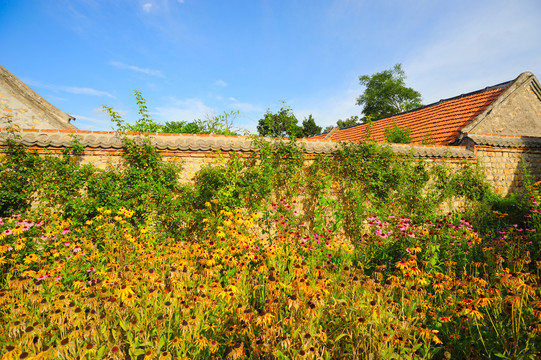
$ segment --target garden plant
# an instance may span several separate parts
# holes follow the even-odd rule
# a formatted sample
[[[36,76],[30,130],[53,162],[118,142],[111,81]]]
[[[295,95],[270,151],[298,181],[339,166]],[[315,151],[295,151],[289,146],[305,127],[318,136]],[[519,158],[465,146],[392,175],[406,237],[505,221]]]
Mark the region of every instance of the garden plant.
[[[270,142],[254,137],[255,150],[251,156],[231,155],[201,169],[192,184],[179,184],[180,167],[164,161],[143,135],[139,141],[126,139],[122,166],[103,171],[80,163],[84,150],[76,136],[64,154],[36,155],[20,144],[16,131],[10,131],[0,165],[0,359],[491,359],[536,359],[541,351],[541,304],[540,269],[541,195],[538,183],[526,185],[522,193],[504,199],[494,194],[475,165],[465,163],[454,169],[397,156],[387,147],[370,142],[341,145],[335,154],[308,158],[299,143],[285,139]],[[447,204],[459,197],[464,204],[462,212],[449,212]]]

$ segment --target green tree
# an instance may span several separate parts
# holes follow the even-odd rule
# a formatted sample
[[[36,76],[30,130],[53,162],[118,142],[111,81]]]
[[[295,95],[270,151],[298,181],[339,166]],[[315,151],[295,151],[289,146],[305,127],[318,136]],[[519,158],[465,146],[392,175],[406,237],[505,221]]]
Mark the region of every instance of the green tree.
[[[302,125],[302,133],[304,137],[307,137],[320,134],[322,131],[322,127],[318,126],[313,118],[311,114],[310,113],[309,117],[304,119]]]
[[[233,129],[233,121],[239,113],[238,111],[232,111],[226,112],[220,115],[207,115],[205,119],[197,119],[191,122],[183,121],[178,121],[168,122],[163,126],[162,131],[166,133],[204,134],[233,135],[238,135]]]
[[[362,122],[359,116],[358,115],[354,115],[350,117],[345,119],[346,120],[341,120],[341,119],[337,121],[337,125],[339,128],[343,128],[361,124]]]
[[[357,98],[357,105],[363,106],[362,114],[371,119],[377,119],[417,108],[422,106],[422,102],[421,94],[412,88],[406,87],[404,81],[406,76],[402,68],[401,64],[396,64],[393,69],[387,70],[370,75],[363,75],[359,77],[360,84],[366,87],[364,93]]]
[[[322,132],[327,133],[331,131],[336,127],[340,128],[340,129],[352,126],[358,125],[362,123],[362,121],[358,115],[352,115],[351,117],[347,118],[344,120],[339,119],[336,124],[336,126],[330,125],[326,127]]]
[[[282,137],[298,138],[303,136],[302,128],[297,125],[298,121],[291,109],[284,104],[278,112],[274,114],[268,108],[263,118],[259,120],[257,128],[259,136]]]

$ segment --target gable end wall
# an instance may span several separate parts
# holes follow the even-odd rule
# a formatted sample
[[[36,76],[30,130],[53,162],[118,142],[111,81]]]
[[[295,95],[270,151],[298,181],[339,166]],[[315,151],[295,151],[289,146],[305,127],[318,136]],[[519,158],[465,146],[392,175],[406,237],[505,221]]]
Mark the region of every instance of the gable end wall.
[[[485,119],[471,129],[466,132],[470,133],[476,133],[502,135],[508,135],[536,137],[541,137],[541,100],[537,94],[535,89],[536,83],[532,81],[528,84],[520,87],[514,91],[498,106],[492,109]]]

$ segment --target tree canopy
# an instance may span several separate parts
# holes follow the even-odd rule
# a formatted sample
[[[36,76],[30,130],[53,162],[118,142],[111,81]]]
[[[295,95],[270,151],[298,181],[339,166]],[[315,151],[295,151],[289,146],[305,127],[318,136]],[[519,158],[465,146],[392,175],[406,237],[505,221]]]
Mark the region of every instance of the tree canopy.
[[[362,121],[358,115],[352,115],[351,117],[347,118],[344,120],[339,119],[336,123],[336,126],[330,125],[326,127],[322,132],[327,133],[331,131],[336,127],[340,128],[340,129],[352,126],[361,124],[363,122]]]
[[[370,75],[363,75],[359,77],[360,84],[366,87],[364,93],[357,98],[357,105],[363,106],[364,120],[373,120],[402,112],[411,110],[422,106],[422,102],[421,94],[415,90],[405,86],[405,81],[406,76],[402,68],[401,64],[396,64],[393,69],[387,70]]]
[[[322,127],[318,126],[313,118],[311,114],[310,113],[309,117],[304,119],[302,123],[302,132],[304,137],[307,137],[320,134],[322,131]]]
[[[197,119],[190,122],[184,121],[178,121],[166,122],[162,129],[163,132],[170,133],[201,134],[230,135],[239,135],[233,129],[233,121],[239,113],[238,111],[232,111],[228,112],[224,112],[222,115],[207,114],[205,119]]]
[[[298,121],[290,108],[284,105],[278,112],[272,113],[268,108],[263,118],[259,120],[257,128],[259,136],[298,138],[312,136],[321,133],[322,128],[315,123],[315,121],[311,115],[303,120],[302,127],[298,125]]]

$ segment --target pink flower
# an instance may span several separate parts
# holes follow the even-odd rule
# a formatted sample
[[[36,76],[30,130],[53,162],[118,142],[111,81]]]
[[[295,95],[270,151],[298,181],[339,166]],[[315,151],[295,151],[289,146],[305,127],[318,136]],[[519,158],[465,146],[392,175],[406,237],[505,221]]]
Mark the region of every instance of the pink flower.
[[[65,227],[67,228],[64,228],[61,232],[61,234],[66,234],[71,232],[69,228]]]
[[[63,279],[63,277],[62,276],[58,276],[54,278],[55,281],[59,281]]]
[[[69,247],[71,245],[70,242],[66,242],[65,245],[67,247]]]

